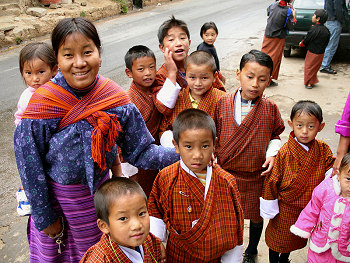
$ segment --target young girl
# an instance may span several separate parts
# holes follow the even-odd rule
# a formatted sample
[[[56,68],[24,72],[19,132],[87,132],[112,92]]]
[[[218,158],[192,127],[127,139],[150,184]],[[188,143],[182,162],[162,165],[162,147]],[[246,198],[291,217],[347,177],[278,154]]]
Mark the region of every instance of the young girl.
[[[303,210],[295,224],[290,228],[291,232],[305,239],[310,238],[310,245],[307,260],[308,263],[331,263],[350,262],[349,240],[350,234],[350,153],[347,153],[343,158],[340,165],[340,174],[327,178],[316,187],[312,193],[312,197],[307,206]]]
[[[96,224],[96,216],[93,201],[93,195],[98,186],[109,178],[109,170],[118,153],[117,145],[121,147],[124,160],[137,167],[145,169],[160,169],[180,159],[173,149],[168,149],[152,144],[154,140],[148,131],[141,115],[122,88],[111,80],[99,75],[101,60],[101,42],[95,26],[86,18],[63,18],[52,31],[51,40],[60,71],[52,80],[42,86],[34,93],[22,118],[15,131],[14,144],[17,165],[25,191],[32,208],[32,215],[28,223],[28,237],[31,262],[79,262],[86,250],[100,240],[101,233]]]
[[[19,62],[20,72],[27,86],[21,95],[17,105],[17,110],[15,114],[15,125],[17,126],[21,119],[30,99],[37,88],[49,81],[53,77],[57,74],[57,63],[56,58],[52,49],[47,43],[38,42],[36,43],[31,43],[25,46],[21,51],[19,57]],[[30,215],[30,206],[22,186],[21,185],[17,194],[17,202],[18,200],[17,213],[21,216]]]
[[[305,58],[304,75],[304,84],[306,88],[311,89],[318,82],[317,73],[321,66],[324,55],[325,50],[329,41],[330,33],[328,29],[324,24],[327,21],[328,15],[325,9],[317,9],[312,18],[312,22],[316,24],[311,28],[303,40],[300,42],[299,46],[307,48],[307,53]]]
[[[200,35],[203,40],[203,42],[199,45],[198,46],[196,51],[201,50],[205,51],[209,53],[214,57],[218,74],[220,80],[225,84],[226,79],[225,78],[220,71],[220,66],[219,61],[216,50],[214,44],[218,35],[218,31],[217,27],[214,22],[207,22],[202,25],[200,32]]]
[[[293,106],[289,122],[288,123],[292,130],[290,134],[288,142],[281,148],[276,157],[275,164],[271,174],[267,175],[264,182],[262,198],[260,198],[260,212],[261,216],[270,220],[265,232],[265,239],[266,243],[269,248],[269,255],[270,263],[287,262],[290,252],[304,247],[307,240],[293,235],[289,230],[309,201],[313,190],[325,177],[325,173],[332,167],[334,160],[330,147],[325,143],[315,139],[317,133],[323,129],[325,124],[323,121],[322,111],[320,107],[317,103],[310,101],[299,101]]]
[[[272,57],[274,67],[272,75],[272,79],[277,80],[285,41],[285,37],[287,36],[287,31],[293,29],[296,21],[295,18],[296,12],[289,3],[293,0],[281,0],[269,6],[267,10],[268,18],[262,45],[262,51],[266,53]],[[279,84],[277,82],[271,81],[270,86],[276,86]]]

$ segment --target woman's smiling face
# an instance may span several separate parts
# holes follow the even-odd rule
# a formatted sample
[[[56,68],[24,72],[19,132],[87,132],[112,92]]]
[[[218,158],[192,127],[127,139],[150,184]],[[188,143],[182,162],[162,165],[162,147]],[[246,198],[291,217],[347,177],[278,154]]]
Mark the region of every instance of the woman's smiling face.
[[[59,68],[67,82],[71,87],[75,89],[82,90],[91,84],[92,84],[98,74],[101,63],[100,53],[93,41],[77,31],[67,36],[65,40],[60,46],[58,50],[57,59]]]

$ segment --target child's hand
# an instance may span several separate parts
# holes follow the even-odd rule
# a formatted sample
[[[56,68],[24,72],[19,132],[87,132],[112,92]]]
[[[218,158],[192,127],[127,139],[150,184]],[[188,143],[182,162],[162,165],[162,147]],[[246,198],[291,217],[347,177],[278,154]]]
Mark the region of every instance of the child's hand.
[[[210,160],[208,165],[212,167],[213,166],[217,164],[217,159],[214,154],[214,152],[211,157],[211,160]]]
[[[262,175],[266,175],[270,173],[273,167],[275,160],[275,156],[271,156],[273,157],[267,157],[264,164],[261,166],[264,168],[268,167],[267,170],[266,170],[260,174]]]
[[[166,250],[162,242],[161,245],[161,257],[160,261],[161,263],[165,263],[166,261]]]
[[[172,81],[175,86],[176,84],[176,76],[177,70],[178,70],[176,65],[173,59],[172,55],[172,51],[171,51],[167,48],[166,48],[164,53],[165,65],[167,69],[168,75],[169,80]]]

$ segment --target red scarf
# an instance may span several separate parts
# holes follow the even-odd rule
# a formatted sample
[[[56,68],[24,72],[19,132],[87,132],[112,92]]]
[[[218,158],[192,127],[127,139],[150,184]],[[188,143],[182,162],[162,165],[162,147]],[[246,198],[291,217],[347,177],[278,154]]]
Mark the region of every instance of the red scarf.
[[[37,119],[47,119],[62,118],[58,126],[58,130],[84,119],[94,127],[91,136],[92,140],[91,144],[92,158],[102,170],[106,170],[105,152],[113,149],[121,127],[116,114],[108,114],[104,111],[106,110],[130,103],[130,99],[123,89],[111,80],[100,76],[94,88],[80,100],[67,90],[51,81],[42,86],[34,93],[22,118]]]

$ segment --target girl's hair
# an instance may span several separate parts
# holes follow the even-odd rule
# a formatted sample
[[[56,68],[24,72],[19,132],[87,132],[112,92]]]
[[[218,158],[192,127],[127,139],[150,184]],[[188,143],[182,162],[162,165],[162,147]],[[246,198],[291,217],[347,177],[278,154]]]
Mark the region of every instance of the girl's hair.
[[[54,29],[53,29],[51,37],[52,46],[56,56],[57,56],[59,48],[64,42],[67,37],[72,34],[76,32],[80,33],[86,37],[92,40],[96,46],[99,52],[101,53],[101,42],[96,28],[91,21],[85,18],[79,17],[75,18],[67,18],[60,20]]]
[[[309,115],[315,116],[320,123],[324,122],[323,121],[323,116],[321,107],[315,102],[314,101],[306,100],[300,100],[293,106],[290,117],[290,119],[292,122],[296,114],[306,113]]]
[[[248,62],[257,62],[259,65],[267,67],[270,69],[270,74],[272,73],[273,69],[273,62],[270,56],[265,53],[258,50],[252,50],[242,56],[240,63],[240,70],[242,70]]]
[[[200,30],[200,36],[203,37],[203,36],[208,29],[215,29],[213,30],[217,33],[215,34],[218,34],[218,30],[216,24],[213,22],[207,22],[205,23],[204,23]]]
[[[339,170],[341,173],[343,169],[347,167],[349,167],[350,163],[350,153],[346,153],[342,159]],[[350,171],[345,171],[348,172]]]
[[[53,50],[49,44],[42,42],[34,42],[36,43],[31,43],[26,45],[20,52],[19,59],[19,66],[21,75],[23,76],[23,71],[24,63],[30,61],[30,60],[39,59],[43,61],[45,63],[50,66],[51,70],[52,69],[57,65],[57,61],[54,53]]]

